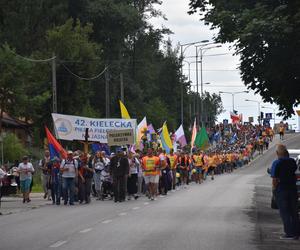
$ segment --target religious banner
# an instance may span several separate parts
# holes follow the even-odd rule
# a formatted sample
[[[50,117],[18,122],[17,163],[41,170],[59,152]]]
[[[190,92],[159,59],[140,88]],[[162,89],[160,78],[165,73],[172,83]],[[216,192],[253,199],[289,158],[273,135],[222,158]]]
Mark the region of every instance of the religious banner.
[[[56,133],[58,139],[71,141],[76,140],[84,141],[86,128],[88,128],[89,141],[93,141],[103,143],[107,143],[107,132],[113,130],[118,130],[131,129],[136,130],[136,119],[117,119],[113,118],[109,119],[101,119],[91,118],[76,116],[66,115],[53,113],[52,116]]]

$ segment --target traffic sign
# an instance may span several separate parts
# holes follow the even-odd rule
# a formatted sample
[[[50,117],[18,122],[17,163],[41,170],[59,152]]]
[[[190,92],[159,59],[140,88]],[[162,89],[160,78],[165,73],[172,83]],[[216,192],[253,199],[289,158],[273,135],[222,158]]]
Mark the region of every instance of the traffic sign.
[[[265,116],[265,118],[270,120],[271,118],[272,120],[272,113],[266,113]]]

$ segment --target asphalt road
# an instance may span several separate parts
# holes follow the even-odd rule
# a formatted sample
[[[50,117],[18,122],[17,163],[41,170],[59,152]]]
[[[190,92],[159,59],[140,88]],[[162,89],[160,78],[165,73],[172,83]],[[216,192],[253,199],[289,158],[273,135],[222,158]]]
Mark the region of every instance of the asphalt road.
[[[0,217],[0,249],[10,250],[17,249],[64,249],[73,250],[80,249],[127,250],[158,249],[183,250],[187,249],[196,250],[248,250],[259,249],[263,247],[264,224],[257,219],[257,202],[257,185],[263,186],[258,180],[264,180],[267,186],[269,182],[266,170],[275,157],[275,151],[273,147],[250,165],[231,173],[219,176],[213,181],[209,180],[200,185],[192,184],[186,189],[182,189],[156,201],[150,201],[145,198],[116,204],[110,201],[94,201],[89,205],[77,205],[73,207],[48,205],[41,208]],[[285,141],[289,147],[300,148],[300,135],[296,135]],[[272,242],[268,241],[271,250]]]

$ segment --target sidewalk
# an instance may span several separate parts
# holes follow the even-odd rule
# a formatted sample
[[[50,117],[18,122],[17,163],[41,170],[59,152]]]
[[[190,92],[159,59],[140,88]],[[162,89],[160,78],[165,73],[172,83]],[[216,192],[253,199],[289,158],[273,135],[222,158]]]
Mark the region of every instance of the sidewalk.
[[[253,221],[256,225],[256,232],[257,237],[255,241],[259,250],[300,250],[300,241],[283,241],[278,238],[283,234],[283,228],[281,219],[279,215],[279,211],[271,208],[271,198],[272,194],[271,189],[271,180],[270,176],[266,174],[264,176],[257,178],[255,185],[255,189],[254,202],[255,200],[254,210],[249,214]],[[277,136],[271,145],[269,150],[273,150],[275,152],[276,145],[283,142]],[[286,138],[288,138],[292,135],[287,135]]]
[[[0,215],[4,215],[13,214],[39,208],[46,205],[51,205],[53,201],[50,201],[43,199],[43,194],[41,193],[32,193],[30,196],[31,202],[29,203],[25,203],[23,204],[22,200],[21,195],[5,197],[2,197],[1,202]]]

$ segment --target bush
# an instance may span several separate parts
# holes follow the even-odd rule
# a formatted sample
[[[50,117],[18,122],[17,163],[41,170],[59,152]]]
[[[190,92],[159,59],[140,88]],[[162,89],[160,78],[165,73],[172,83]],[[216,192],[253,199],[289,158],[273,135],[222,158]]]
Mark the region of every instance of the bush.
[[[28,154],[28,152],[20,141],[17,137],[17,136],[11,133],[8,133],[3,139],[3,152],[4,162],[13,162],[16,160],[20,160],[24,155]]]

